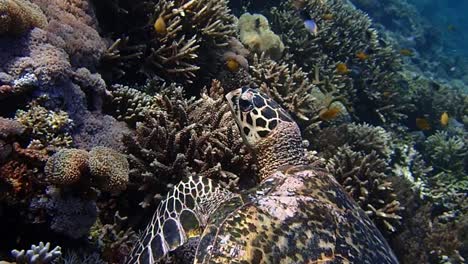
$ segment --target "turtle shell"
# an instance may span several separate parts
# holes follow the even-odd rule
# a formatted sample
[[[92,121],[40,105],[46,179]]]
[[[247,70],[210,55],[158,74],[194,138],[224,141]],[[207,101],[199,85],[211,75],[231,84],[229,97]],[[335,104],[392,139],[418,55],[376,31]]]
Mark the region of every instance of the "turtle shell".
[[[398,263],[390,248],[374,224],[331,175],[326,172],[315,169],[303,168],[284,172],[276,172],[257,187],[240,196],[237,196],[220,206],[211,217],[205,230],[203,231],[195,258],[195,263]]]

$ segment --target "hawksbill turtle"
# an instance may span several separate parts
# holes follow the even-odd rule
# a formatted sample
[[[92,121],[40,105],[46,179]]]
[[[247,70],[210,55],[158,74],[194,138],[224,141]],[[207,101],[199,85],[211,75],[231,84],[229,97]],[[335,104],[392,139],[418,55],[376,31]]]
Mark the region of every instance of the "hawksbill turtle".
[[[245,87],[230,92],[226,97],[244,141],[256,155],[261,181],[257,187],[239,194],[231,192],[215,182],[204,177],[190,177],[176,185],[159,205],[151,221],[138,241],[127,263],[151,264],[195,238],[198,244],[194,256],[194,263],[394,263],[398,262],[392,251],[378,230],[364,212],[332,176],[324,170],[315,167],[308,162],[298,126],[287,112],[268,96],[253,88]]]

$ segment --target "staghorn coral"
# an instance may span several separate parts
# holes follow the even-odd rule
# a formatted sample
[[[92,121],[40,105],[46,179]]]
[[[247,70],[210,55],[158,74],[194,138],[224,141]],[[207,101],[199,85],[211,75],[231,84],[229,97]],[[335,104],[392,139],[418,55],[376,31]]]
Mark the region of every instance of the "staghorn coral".
[[[223,97],[223,91],[219,82],[214,81],[208,93],[203,93],[200,100],[188,100],[184,98],[180,89],[160,93],[155,95],[155,110],[148,112],[143,122],[137,124],[135,137],[128,136],[124,138],[129,156],[131,182],[135,185],[139,186],[139,190],[147,193],[139,205],[146,207],[152,204],[154,200],[163,195],[171,185],[194,173],[217,179],[228,188],[235,189],[239,187],[239,175],[243,175],[246,180],[253,180],[253,163],[242,143]],[[205,113],[215,113],[214,116]]]
[[[61,248],[58,246],[50,250],[50,244],[48,241],[45,245],[42,241],[37,246],[32,244],[31,249],[27,250],[12,250],[12,254],[15,259],[17,264],[41,264],[54,263],[55,260],[61,256]]]
[[[338,147],[337,152],[332,158],[328,160],[327,168],[344,187],[346,191],[350,194],[382,231],[389,233],[395,232],[400,223],[401,217],[400,215],[402,208],[393,191],[392,183],[386,179],[390,169],[384,159],[380,159],[374,150],[369,154],[365,154],[351,150],[350,147],[346,146]]]
[[[88,162],[89,154],[85,150],[75,149],[62,149],[57,152],[48,159],[44,169],[44,171],[47,177],[46,180],[52,184],[61,185],[69,185],[78,182],[82,176],[88,169]]]
[[[367,122],[377,122],[383,124],[391,124],[406,117],[403,112],[409,105],[405,98],[400,96],[402,91],[396,73],[400,68],[400,62],[391,49],[380,42],[376,31],[372,28],[370,19],[363,13],[357,10],[345,1],[336,0],[328,1],[311,0],[305,2],[305,9],[316,22],[319,30],[317,36],[311,36],[304,27],[302,20],[296,14],[290,0],[277,8],[272,8],[269,16],[273,30],[281,36],[286,47],[286,53],[283,59],[302,67],[306,72],[310,72],[313,78],[318,80],[317,85],[322,92],[326,93],[334,88],[341,95],[347,97],[350,103],[346,107],[352,111],[354,117]],[[337,65],[345,65],[348,70],[345,74],[337,71]],[[366,59],[361,59],[356,55],[361,53],[365,55]],[[331,20],[325,18],[331,16]]]
[[[300,122],[308,126],[317,122],[319,111],[325,107],[328,107],[327,102],[322,103],[318,102],[312,92],[313,90],[317,90],[316,86],[311,82],[301,68],[294,64],[279,63],[265,57],[254,55],[253,62],[251,66],[251,76],[252,82],[258,86],[292,114]]]
[[[104,16],[101,20],[104,25],[113,28],[115,39],[122,38],[122,34],[127,39],[121,56],[106,56],[107,58],[124,59],[126,63],[120,72],[128,72],[128,77],[141,82],[149,77],[190,83],[194,82],[198,75],[203,78],[203,73],[198,74],[201,68],[207,71],[207,74],[211,74],[211,69],[216,68],[211,66],[219,56],[218,52],[228,45],[229,39],[235,36],[236,31],[235,24],[235,17],[231,14],[227,4],[228,0],[211,0],[207,1],[189,0],[178,1],[170,0],[150,2],[136,6],[130,1],[119,1],[115,4],[127,12],[116,12],[114,16],[117,21],[126,21],[125,24],[109,25]],[[105,3],[101,3],[97,7],[107,14],[109,9]],[[110,50],[115,54],[120,54],[118,45],[113,45],[114,49]],[[129,48],[129,52],[125,51],[125,46]]]
[[[267,18],[259,14],[255,14],[245,13],[239,18],[238,25],[238,29],[241,42],[249,48],[252,51],[258,54],[264,54],[272,59],[277,60],[281,58],[284,49],[284,45],[279,36],[274,33],[270,28]]]
[[[155,104],[155,98],[143,92],[136,89],[121,85],[114,85],[111,90],[112,98],[112,106],[118,106],[118,108],[114,109],[116,117],[119,120],[125,121],[133,127],[135,126],[136,122],[143,120],[145,116],[145,112],[151,109]]]
[[[0,2],[0,13],[2,14],[0,17],[0,23],[2,26],[0,29],[0,35],[9,34],[14,34],[18,35],[25,32],[30,29],[34,27],[44,28],[47,24],[47,19],[40,8],[36,5],[26,0],[5,0]]]
[[[31,131],[31,138],[39,141],[45,147],[49,146],[54,148],[67,147],[72,144],[72,139],[69,133],[73,124],[67,113],[63,111],[59,111],[57,112],[49,110],[42,106],[37,101],[33,101],[29,106],[27,111],[22,110],[18,110],[16,114],[15,119]]]
[[[425,152],[433,167],[439,171],[443,171],[451,173],[455,175],[464,175],[467,170],[468,159],[467,158],[468,152],[467,135],[450,135],[445,131],[439,131],[429,137],[428,137],[424,143]]]
[[[118,192],[125,189],[129,180],[129,165],[126,156],[112,149],[105,147],[94,147],[89,153],[89,157],[88,164],[90,173],[102,190],[110,192]]]

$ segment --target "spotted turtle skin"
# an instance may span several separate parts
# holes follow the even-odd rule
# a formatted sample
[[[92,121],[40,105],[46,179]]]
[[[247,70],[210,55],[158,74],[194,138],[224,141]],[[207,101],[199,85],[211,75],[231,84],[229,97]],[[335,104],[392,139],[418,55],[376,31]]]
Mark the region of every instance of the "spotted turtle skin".
[[[245,87],[229,93],[227,98],[244,140],[257,154],[260,167],[261,183],[254,188],[238,194],[230,192],[211,180],[203,177],[190,177],[177,185],[160,204],[152,219],[126,263],[151,264],[195,238],[199,241],[194,256],[193,263],[367,263],[399,263],[381,234],[365,213],[344,190],[330,173],[307,162],[301,144],[300,131],[290,116],[267,96],[252,88]],[[266,122],[256,122],[260,117]]]

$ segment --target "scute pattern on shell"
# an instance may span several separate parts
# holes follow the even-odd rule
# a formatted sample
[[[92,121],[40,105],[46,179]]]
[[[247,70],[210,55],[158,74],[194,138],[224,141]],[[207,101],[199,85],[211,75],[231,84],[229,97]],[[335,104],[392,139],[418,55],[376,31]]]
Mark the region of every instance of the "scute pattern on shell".
[[[316,169],[303,169],[286,176],[281,172],[275,173],[265,182],[247,196],[249,200],[230,214],[225,214],[221,217],[215,213],[202,236],[201,242],[196,258],[196,263],[225,263],[235,260],[241,263],[274,263],[280,258],[286,263],[319,263],[323,261],[333,261],[333,263],[398,263],[384,239],[365,214],[349,197],[330,174]],[[223,211],[224,204],[217,211]]]

